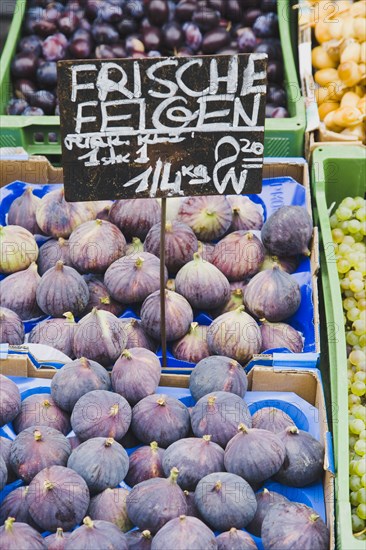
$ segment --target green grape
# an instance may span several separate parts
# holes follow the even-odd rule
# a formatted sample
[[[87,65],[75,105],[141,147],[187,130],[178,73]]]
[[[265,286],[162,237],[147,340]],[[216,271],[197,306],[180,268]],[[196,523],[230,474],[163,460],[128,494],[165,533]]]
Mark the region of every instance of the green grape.
[[[343,231],[339,228],[336,228],[332,230],[332,236],[333,242],[338,243],[336,244],[342,243],[344,236],[344,235]]]
[[[352,506],[357,507],[359,503],[358,501],[357,494],[358,496],[358,491],[352,491],[350,494],[350,502]]]
[[[366,220],[366,208],[364,207],[360,207],[356,212],[356,218],[361,222]]]
[[[358,405],[361,403],[361,399],[360,397],[353,394],[349,394],[348,399],[349,407],[351,407],[353,405]]]
[[[346,235],[343,241],[343,243],[351,246],[352,245],[355,243],[355,240],[353,236],[347,235]]]
[[[361,478],[361,483],[363,487],[366,487],[366,474],[363,474]]]
[[[359,222],[361,225],[361,230],[360,232],[362,236],[365,236],[366,234],[366,223],[364,220],[363,222]]]
[[[361,334],[363,335],[359,336],[359,343],[361,347],[362,347],[366,346],[366,334]]]
[[[355,200],[356,207],[361,208],[361,207],[365,207],[365,199],[363,197],[359,196],[355,197],[354,198],[354,202]]]
[[[366,502],[362,503],[360,503],[357,508],[357,514],[362,520],[366,520]]]
[[[337,269],[339,273],[343,274],[348,272],[351,266],[347,259],[339,259],[341,260],[337,260]]]
[[[346,341],[348,345],[353,346],[357,345],[359,340],[358,336],[353,332],[352,331],[348,331],[346,335]]]
[[[350,262],[352,266],[354,266],[359,263],[360,257],[359,252],[354,252],[352,251],[348,256],[348,261]]]
[[[362,226],[361,222],[355,219],[353,219],[348,222],[348,227],[347,225],[348,231],[352,234],[356,234],[360,232],[362,227]],[[355,240],[357,241],[356,237]]]
[[[348,276],[351,282],[352,281],[355,279],[359,279],[362,280],[362,273],[361,273],[358,271],[354,270],[350,270]]]
[[[348,290],[349,290],[350,286],[350,279],[347,277],[345,277],[341,280],[340,285],[343,291]]]
[[[362,396],[365,394],[366,388],[364,383],[362,382],[353,382],[351,386],[351,391],[356,395]]]
[[[364,440],[359,440],[355,442],[354,448],[355,452],[360,456],[364,456],[366,453],[366,441]]]
[[[354,380],[357,381],[365,382],[366,380],[366,372],[362,371],[358,371],[354,376]]]
[[[357,404],[352,406],[351,411],[354,418],[364,420],[362,421],[366,422],[366,407],[360,404]]]
[[[344,221],[339,222],[339,228],[342,229],[342,230],[346,236],[349,234],[348,227],[348,221],[346,220]]]
[[[356,366],[364,361],[365,361],[365,354],[360,350],[354,350],[356,351],[351,351],[351,353],[349,355],[349,360],[351,364]]]
[[[350,297],[343,300],[343,308],[348,311],[357,306],[357,301],[352,297]]]
[[[355,436],[357,435],[350,435],[349,438],[349,447],[352,449],[354,449],[356,442],[357,444],[358,439],[359,438]],[[357,452],[356,454],[358,454]]]
[[[339,244],[337,252],[341,255],[343,256],[347,256],[352,250],[351,246],[347,244],[341,243],[343,244]]]
[[[365,430],[361,431],[359,435],[359,439],[366,440],[366,428]]]
[[[355,419],[350,422],[350,427],[349,425],[350,431],[354,434],[360,434],[365,428],[365,423],[360,419]]]
[[[365,233],[363,233],[364,230],[362,226],[361,231],[362,232],[354,233],[353,236],[356,242],[362,242],[364,238]],[[347,223],[349,222],[345,222],[343,223]]]
[[[356,209],[358,205],[354,198],[350,197],[345,197],[347,198],[343,199],[340,205],[340,207],[345,207],[350,209],[351,210],[352,210]]]
[[[350,290],[351,290],[356,293],[362,291],[364,286],[363,282],[360,280],[358,279],[354,279],[356,280],[351,281],[350,286]]]
[[[338,219],[336,215],[334,213],[330,218],[330,223],[331,229],[333,229],[337,227],[338,223]]]
[[[364,488],[360,488],[357,492],[357,499],[360,504],[366,504],[366,489]]]
[[[347,312],[347,319],[353,322],[359,319],[360,311],[357,307],[354,307]]]
[[[362,519],[356,514],[352,514],[351,518],[352,520],[352,529],[355,533],[363,531],[363,530],[365,527],[365,521]]]
[[[364,321],[361,319],[360,319],[353,322],[352,327],[353,330],[356,335],[360,336],[366,333],[366,329]]]
[[[347,297],[354,297],[354,295],[352,291],[348,290],[344,292],[344,296]]]
[[[358,492],[359,488],[360,490],[362,486],[360,477],[356,475],[351,475],[349,481],[350,490],[353,492]]]
[[[366,461],[362,459],[361,459],[354,461],[353,470],[353,472],[354,474],[359,476],[360,477],[366,474]]]
[[[366,310],[366,299],[364,298],[360,298],[357,303],[357,305],[358,309],[362,311]]]
[[[340,206],[336,211],[336,213],[335,213],[339,221],[349,220],[352,216],[352,210],[349,208],[344,206]]]

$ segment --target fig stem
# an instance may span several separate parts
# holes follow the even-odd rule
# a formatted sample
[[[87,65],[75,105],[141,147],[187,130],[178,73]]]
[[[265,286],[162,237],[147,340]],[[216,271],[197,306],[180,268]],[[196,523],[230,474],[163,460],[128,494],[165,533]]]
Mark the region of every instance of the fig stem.
[[[64,238],[60,237],[59,236],[58,241],[59,246],[64,246],[66,242],[66,240]]]
[[[190,326],[189,333],[192,334],[196,329],[199,325],[199,323],[197,322],[192,322]]]
[[[231,535],[232,534],[236,534],[237,533],[237,529],[234,527],[233,526],[230,530]]]
[[[132,237],[132,243],[135,245],[139,245],[141,244],[141,240],[137,237]]]
[[[148,530],[143,530],[141,534],[143,538],[148,539],[148,540],[152,538],[151,535],[150,531]]]
[[[62,271],[64,266],[64,262],[60,260],[59,259],[56,263],[55,268],[58,271]]]
[[[51,404],[49,400],[47,399],[46,398],[43,402],[43,406],[48,408],[49,406],[50,408]]]
[[[132,355],[130,351],[128,349],[124,349],[121,354],[121,356],[122,356],[127,359],[130,360],[132,359]]]
[[[83,523],[86,527],[91,528],[95,527],[93,522],[89,516],[87,516],[83,519]]]
[[[114,439],[112,438],[107,438],[105,441],[105,447],[111,447],[113,445],[114,441]]]
[[[252,232],[248,232],[247,234],[247,238],[248,240],[252,240],[254,235],[253,234]]]
[[[150,443],[150,447],[153,452],[154,450],[154,452],[158,450],[158,443],[155,441],[154,441]]]
[[[97,225],[101,226],[103,222],[101,222],[103,221],[97,218],[95,221]]]
[[[13,528],[13,523],[15,522],[15,518],[13,517],[8,517],[6,521],[5,522],[5,528],[6,532],[12,532]]]
[[[220,491],[222,487],[222,483],[220,480],[216,482],[214,486],[214,490],[216,491]]]
[[[119,410],[119,405],[117,404],[113,404],[115,405],[112,405],[109,412],[109,416],[116,416],[118,414]]]
[[[75,321],[73,314],[70,312],[65,312],[63,315],[67,321],[71,322],[72,323],[76,322]]]
[[[182,521],[183,521],[187,518],[186,517],[185,515],[181,515],[180,517],[179,515],[179,520]]]
[[[216,396],[209,396],[207,400],[209,406],[210,405],[214,405],[216,400]]]
[[[176,483],[178,478],[179,472],[178,468],[174,467],[170,470],[170,474],[169,479],[172,483]]]
[[[137,268],[141,268],[142,267],[145,260],[143,260],[145,259],[139,256],[136,261],[135,264],[135,265]]]
[[[242,433],[243,433],[247,434],[249,430],[248,431],[248,427],[245,424],[241,423],[240,425],[239,423],[238,430]]]
[[[240,313],[244,312],[245,311],[245,307],[246,306],[242,305],[240,306],[237,308],[236,308],[235,312]]]
[[[232,210],[233,214],[235,215],[239,215],[240,213],[240,207],[236,206],[237,207],[233,207]]]
[[[199,252],[195,252],[193,255],[194,262],[195,261],[197,262],[202,260],[202,258]]]
[[[166,402],[164,398],[163,397],[159,397],[161,398],[158,398],[156,402],[157,402],[157,404],[161,406],[165,406]]]
[[[48,480],[45,480],[43,485],[44,487],[44,489],[48,490],[52,490],[54,486],[52,482]]]
[[[315,522],[319,519],[319,515],[315,514],[311,514],[309,519],[311,520],[309,521]]]
[[[167,221],[165,225],[165,229],[167,232],[171,232],[173,227],[173,226],[171,221]]]
[[[106,305],[110,305],[111,301],[109,296],[104,296],[106,297],[101,297],[99,301],[101,302],[99,303]]]
[[[82,367],[85,368],[90,368],[90,365],[88,359],[84,357],[81,357],[79,361]]]
[[[269,494],[269,490],[266,488],[263,489],[263,494]]]
[[[287,428],[287,432],[291,434],[295,435],[299,434],[299,431],[297,427],[295,426],[291,426]]]
[[[64,536],[63,529],[60,527],[58,527],[56,533],[56,537],[60,538],[64,538]]]
[[[209,209],[206,209],[205,211],[206,215],[211,216],[215,215],[215,212]]]
[[[243,297],[243,290],[239,288],[232,290],[232,293],[234,296]]]
[[[209,435],[203,435],[202,439],[207,442],[210,442],[211,441],[211,437],[213,436]]]
[[[35,430],[34,433],[34,437],[35,441],[41,441],[42,439],[42,435],[40,431],[39,430]]]

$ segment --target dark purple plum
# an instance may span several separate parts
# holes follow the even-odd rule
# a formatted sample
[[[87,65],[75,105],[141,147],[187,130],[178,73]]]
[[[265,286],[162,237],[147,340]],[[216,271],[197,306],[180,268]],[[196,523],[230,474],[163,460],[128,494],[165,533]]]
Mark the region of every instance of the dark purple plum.
[[[45,540],[48,550],[64,550],[68,538],[70,537],[71,533],[64,533],[63,529],[61,528],[57,528],[57,530],[55,534],[48,535],[48,536],[43,539]]]
[[[198,25],[192,22],[188,22],[183,25],[183,29],[185,34],[185,42],[186,46],[190,48],[193,52],[197,52],[200,48],[202,44],[202,39],[203,39],[201,31],[198,26]]]
[[[127,542],[124,535],[117,526],[109,522],[101,520],[93,520],[88,516],[83,519],[83,525],[74,530],[68,539],[65,545],[65,550],[74,550],[77,548],[97,548],[101,550],[113,549],[124,550],[128,550]]]
[[[313,230],[313,224],[311,218],[306,209],[300,206],[283,206],[277,210],[271,215],[263,226],[261,233],[263,244],[270,253],[280,256],[295,256],[299,254],[310,256],[309,245]]]
[[[37,67],[37,56],[33,53],[28,53],[22,52],[15,55],[11,63],[11,73],[14,78],[28,79],[32,79],[35,75]]]
[[[161,26],[163,24],[168,21],[169,17],[169,8],[168,4],[166,0],[152,0],[147,3],[147,14],[150,21],[153,25]]]
[[[42,116],[45,114],[42,108],[33,106],[28,106],[30,107],[26,107],[22,114],[24,116]]]
[[[99,494],[91,498],[88,514],[92,520],[100,520],[107,521],[116,525],[121,531],[126,532],[132,529],[133,525],[130,521],[127,515],[126,501],[129,491],[123,488],[118,487],[116,488],[107,488]]]
[[[47,37],[43,42],[42,49],[43,56],[46,61],[58,61],[65,58],[67,45],[68,43],[67,38],[61,33],[57,33]]]
[[[291,426],[296,426],[291,417],[282,410],[275,407],[265,407],[260,409],[252,415],[252,420],[253,428],[268,430],[274,433],[278,433],[282,431]]]
[[[254,33],[250,27],[244,27],[239,29],[237,33],[238,35],[238,48],[240,53],[252,53],[257,43],[257,39]]]
[[[218,49],[219,50],[227,46],[230,42],[230,35],[226,28],[218,27],[213,29],[206,32],[203,38],[202,45],[202,52],[207,55],[216,53]]]
[[[209,7],[203,6],[200,10],[195,10],[192,17],[192,21],[196,23],[201,29],[205,31],[210,31],[208,30],[213,29],[218,26],[219,20],[219,12]]]
[[[233,359],[223,356],[210,356],[200,361],[193,370],[190,377],[189,386],[193,398],[197,401],[203,396],[216,391],[226,391],[237,395],[243,398],[247,390],[248,384],[246,373],[239,363]]]
[[[139,531],[141,530],[132,530],[125,534],[125,537],[127,541],[128,546],[128,550],[150,550],[152,542],[152,536],[149,530]]]
[[[38,90],[31,95],[30,99],[30,103],[32,107],[36,107],[42,109],[46,115],[50,115],[54,113],[56,103],[56,99],[54,95],[50,91],[44,90]]]
[[[42,536],[33,528],[25,523],[15,521],[15,518],[9,517],[5,522],[5,523],[0,529],[1,548],[4,550],[19,550],[29,548],[33,550],[47,550],[47,546]]]
[[[155,536],[152,541],[151,550],[160,550],[163,548],[173,548],[177,550],[183,550],[183,548],[191,548],[197,550],[213,550],[217,549],[217,545],[214,533],[198,518],[182,515],[171,520],[162,527]]]
[[[278,18],[277,13],[269,12],[259,16],[255,21],[253,25],[253,30],[255,34],[258,38],[269,38],[278,37],[279,33],[278,22]]]
[[[42,41],[40,37],[35,34],[24,36],[20,41],[18,45],[19,51],[25,53],[33,53],[37,56],[40,56],[42,49]]]
[[[16,433],[18,434],[24,430],[33,426],[46,426],[57,430],[66,436],[70,432],[71,428],[69,415],[58,406],[50,394],[44,393],[37,393],[29,396],[22,401],[20,412],[13,421],[13,427]]]
[[[268,489],[264,488],[262,492],[256,493],[257,506],[257,510],[255,515],[253,519],[246,527],[247,531],[255,536],[260,537],[261,535],[262,524],[265,517],[271,508],[275,505],[279,503],[289,502],[288,499],[281,494],[274,491],[269,491]]]
[[[286,93],[283,89],[283,88],[277,85],[270,85],[267,90],[267,94],[268,102],[275,106],[276,107],[283,107],[285,108],[287,104],[287,100]]]
[[[177,20],[182,22],[191,20],[196,10],[197,6],[196,0],[180,0],[177,5],[175,12],[175,16]]]
[[[164,449],[159,448],[157,442],[153,441],[149,446],[142,446],[135,450],[129,457],[129,469],[124,481],[132,487],[143,481],[156,477],[164,477],[164,470],[162,465],[162,461],[165,453]],[[167,475],[169,475],[170,469],[169,471]]]
[[[10,422],[19,414],[21,407],[21,399],[19,390],[17,385],[12,380],[5,376],[0,374],[0,427],[1,427]],[[2,308],[3,312],[6,308]]]
[[[28,102],[24,99],[18,99],[12,98],[9,102],[6,108],[6,114],[10,115],[14,115],[16,116],[21,115],[28,106]]]
[[[169,51],[172,51],[179,48],[183,45],[184,41],[184,35],[183,31],[181,27],[178,23],[174,22],[168,22],[163,26],[162,31],[162,36],[163,42],[166,47]]]
[[[257,546],[253,539],[249,534],[242,530],[238,530],[233,526],[229,531],[219,534],[216,539],[217,545],[218,550],[256,550]]]

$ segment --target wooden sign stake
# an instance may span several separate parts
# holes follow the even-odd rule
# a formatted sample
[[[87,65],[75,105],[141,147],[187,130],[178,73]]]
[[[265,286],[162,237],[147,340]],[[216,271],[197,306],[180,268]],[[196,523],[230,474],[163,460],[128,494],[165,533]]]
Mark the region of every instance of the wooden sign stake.
[[[160,317],[161,321],[161,335],[162,357],[162,368],[165,369],[167,365],[167,353],[166,330],[165,305],[165,236],[166,214],[166,198],[162,198],[161,209],[161,223],[160,246],[160,308],[161,312]]]

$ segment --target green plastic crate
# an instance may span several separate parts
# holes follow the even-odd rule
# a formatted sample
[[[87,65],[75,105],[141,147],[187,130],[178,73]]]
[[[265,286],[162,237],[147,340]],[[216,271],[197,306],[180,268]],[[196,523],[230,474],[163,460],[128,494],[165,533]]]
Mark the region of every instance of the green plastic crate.
[[[17,0],[16,7],[12,23],[0,62],[0,147],[7,147],[22,146],[30,154],[53,155],[61,155],[61,150],[59,117],[55,116],[29,117],[4,115],[6,106],[12,94],[10,67],[11,61],[16,51],[16,46],[21,34],[23,17],[26,10],[26,0]],[[305,109],[298,82],[295,65],[290,28],[290,23],[292,19],[292,13],[288,0],[279,0],[278,5],[279,23],[285,68],[285,76],[290,118],[284,119],[267,119],[265,127],[265,155],[271,157],[288,157],[303,156],[305,124]],[[56,134],[57,142],[50,142],[48,134]]]
[[[348,400],[347,357],[341,294],[329,219],[329,210],[334,203],[334,209],[346,196],[364,196],[366,177],[366,149],[359,146],[342,147],[335,145],[325,146],[314,149],[312,160],[312,188],[315,199],[315,222],[321,228],[320,247],[320,256],[321,274],[326,318],[332,399],[333,428],[335,445],[336,485],[337,535],[337,547],[341,550],[365,550],[366,543],[353,536],[351,522],[351,507],[349,499]]]

